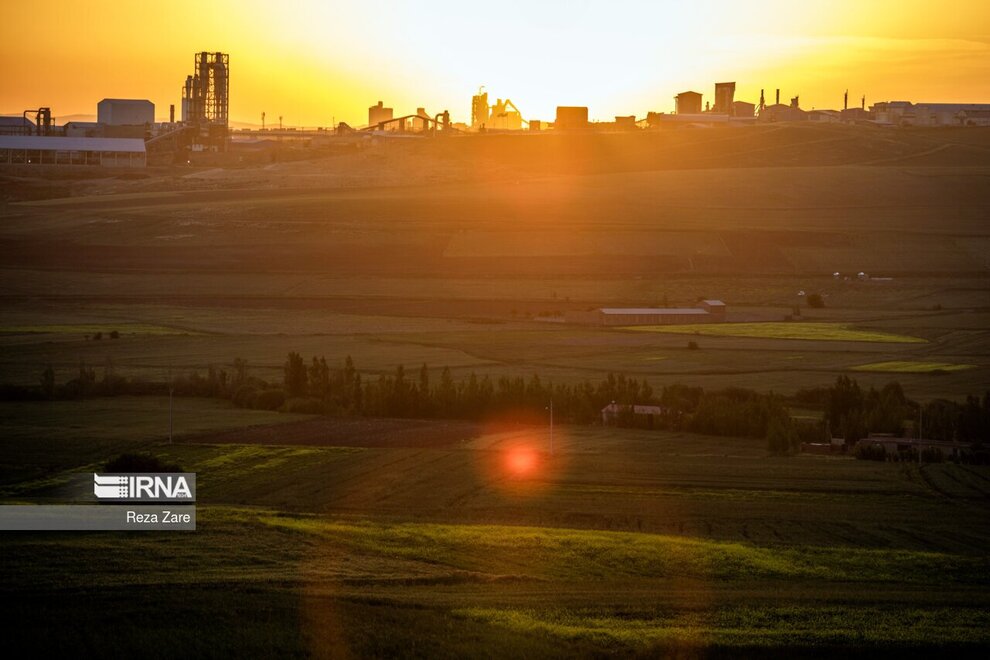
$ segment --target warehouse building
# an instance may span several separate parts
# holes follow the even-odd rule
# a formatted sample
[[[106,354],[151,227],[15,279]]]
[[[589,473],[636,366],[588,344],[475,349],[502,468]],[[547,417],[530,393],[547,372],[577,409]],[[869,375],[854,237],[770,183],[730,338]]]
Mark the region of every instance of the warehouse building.
[[[2,116],[0,119],[0,135],[32,135],[35,131],[36,127],[35,123],[23,116]]]
[[[905,101],[893,101],[891,102],[880,102],[870,107],[878,124],[896,126],[924,126],[928,127],[968,125],[965,116],[990,110],[990,104],[920,103],[916,104]]]
[[[565,320],[570,323],[604,326],[667,325],[684,324],[692,324],[722,322],[726,320],[726,304],[719,300],[703,300],[695,307],[673,308],[603,308],[587,311],[570,311],[565,313]]]
[[[102,99],[97,106],[97,122],[104,125],[119,126],[149,125],[155,122],[155,106],[151,101],[135,99]]]
[[[111,167],[145,167],[147,163],[145,143],[143,139],[121,138],[96,138],[29,136],[0,136],[0,165],[22,164],[27,165],[97,165]]]
[[[694,115],[701,114],[702,110],[702,94],[691,91],[686,91],[675,96],[675,113],[681,115]]]
[[[584,106],[557,106],[554,127],[555,130],[580,130],[589,128],[589,115],[588,108]]]

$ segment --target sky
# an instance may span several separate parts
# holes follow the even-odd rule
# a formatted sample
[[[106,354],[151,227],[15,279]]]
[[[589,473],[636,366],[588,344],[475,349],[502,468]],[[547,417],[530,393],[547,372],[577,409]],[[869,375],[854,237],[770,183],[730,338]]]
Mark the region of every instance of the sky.
[[[713,101],[714,82],[736,81],[736,98],[756,103],[763,88],[770,103],[778,87],[784,102],[798,95],[804,108],[840,108],[846,88],[853,106],[865,94],[868,105],[877,101],[990,102],[990,2],[979,0],[934,3],[929,0],[834,0],[812,3],[793,0],[598,1],[518,0],[479,3],[443,1],[421,2],[362,0],[203,1],[173,0],[162,4],[64,0],[47,0],[41,13],[30,3],[9,3],[0,30],[0,57],[5,64],[0,90],[0,114],[19,114],[23,109],[50,106],[56,118],[94,114],[101,98],[146,98],[155,103],[158,119],[167,119],[169,104],[179,106],[182,84],[198,50],[230,53],[232,121],[260,124],[263,111],[269,125],[322,126],[342,121],[358,126],[367,123],[367,108],[381,99],[400,116],[423,106],[432,114],[448,109],[454,121],[468,121],[471,96],[483,85],[491,98],[511,98],[526,119],[553,120],[556,105],[587,105],[592,119],[611,120],[613,116],[673,111],[673,95],[693,89]]]

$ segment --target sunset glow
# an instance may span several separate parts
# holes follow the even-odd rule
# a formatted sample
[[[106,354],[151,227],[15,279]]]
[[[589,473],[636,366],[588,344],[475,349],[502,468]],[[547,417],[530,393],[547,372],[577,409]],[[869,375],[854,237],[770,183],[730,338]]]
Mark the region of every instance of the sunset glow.
[[[426,12],[420,4],[297,1],[273,5],[252,0],[206,4],[177,0],[164,9],[97,1],[86,4],[59,0],[46,4],[44,22],[30,4],[6,6],[0,50],[4,61],[24,64],[8,68],[0,95],[0,113],[19,114],[25,107],[51,106],[57,117],[94,114],[96,102],[105,97],[150,98],[160,119],[167,117],[169,104],[178,104],[181,84],[197,50],[221,50],[231,54],[232,89],[231,116],[234,121],[259,124],[262,111],[291,125],[330,125],[334,120],[363,124],[368,106],[381,99],[401,112],[450,110],[455,121],[468,119],[470,95],[484,84],[493,97],[511,97],[527,118],[551,118],[556,105],[589,105],[592,119],[611,119],[613,115],[672,110],[672,95],[690,88],[711,96],[714,81],[737,80],[737,97],[756,102],[761,89],[781,89],[783,98],[800,95],[803,107],[839,107],[846,88],[854,100],[985,101],[990,95],[990,4],[973,0],[956,3],[951,11],[933,12],[930,4],[914,0],[863,3],[844,0],[812,6],[775,0],[746,4],[709,0],[694,3],[640,2],[618,6],[595,2],[504,2],[482,17],[449,0],[432,3]]]

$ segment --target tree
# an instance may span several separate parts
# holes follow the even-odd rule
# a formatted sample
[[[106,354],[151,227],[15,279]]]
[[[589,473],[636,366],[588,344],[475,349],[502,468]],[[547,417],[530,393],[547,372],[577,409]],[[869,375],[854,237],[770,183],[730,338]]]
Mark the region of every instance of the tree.
[[[42,373],[41,380],[41,389],[44,396],[49,399],[54,398],[55,388],[55,373],[51,364],[49,364]]]
[[[307,384],[307,374],[304,362],[302,356],[296,352],[290,352],[284,366],[284,388],[288,395],[294,397],[305,396]]]
[[[796,446],[796,436],[791,418],[787,415],[775,415],[770,421],[768,427],[766,436],[768,449],[772,454],[783,455],[788,453]]]

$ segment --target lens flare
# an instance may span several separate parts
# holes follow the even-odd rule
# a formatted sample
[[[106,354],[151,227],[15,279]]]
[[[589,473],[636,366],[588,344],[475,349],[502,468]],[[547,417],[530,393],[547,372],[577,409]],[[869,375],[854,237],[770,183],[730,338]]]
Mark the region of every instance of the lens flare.
[[[533,476],[537,471],[539,461],[539,457],[536,451],[530,447],[521,446],[509,449],[505,458],[506,469],[510,476],[518,478],[524,478]]]

